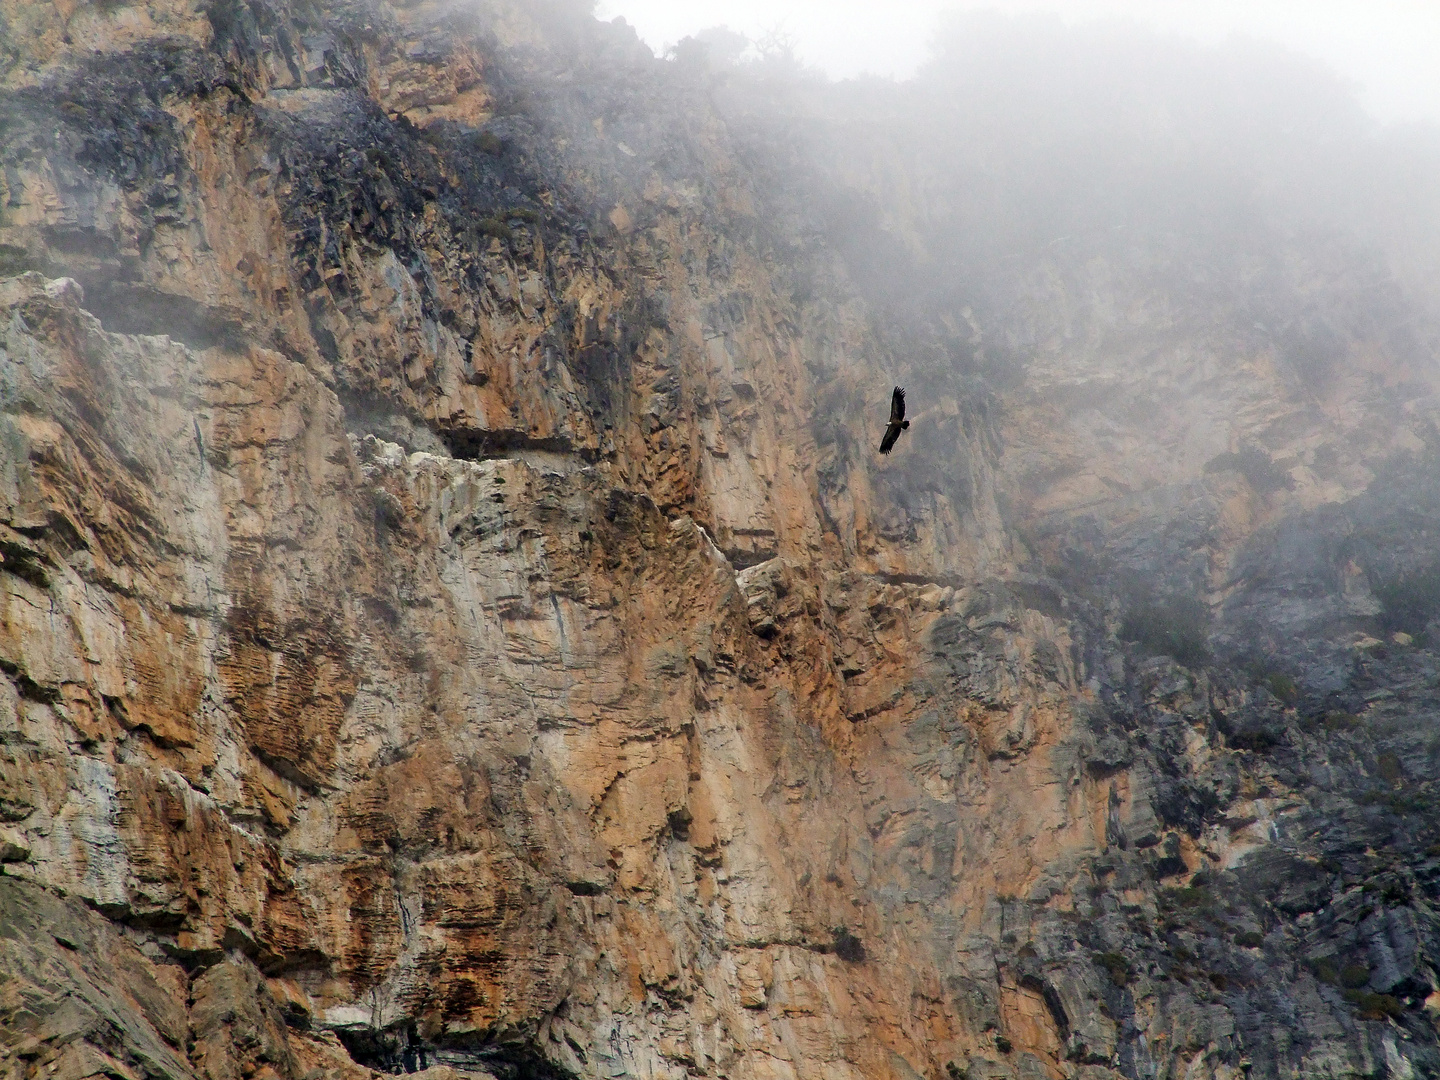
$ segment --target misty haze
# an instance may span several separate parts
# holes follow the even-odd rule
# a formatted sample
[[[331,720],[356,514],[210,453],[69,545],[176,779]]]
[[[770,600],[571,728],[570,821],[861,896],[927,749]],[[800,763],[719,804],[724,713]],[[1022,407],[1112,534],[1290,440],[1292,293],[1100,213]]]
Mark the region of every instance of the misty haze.
[[[1384,5],[1346,25],[1340,8],[1093,6],[1093,14],[900,5],[884,41],[871,12],[716,9],[557,0],[158,0],[0,3],[0,1080],[613,1080],[1206,1080],[1440,1077],[1440,119],[1425,110],[1424,11]]]

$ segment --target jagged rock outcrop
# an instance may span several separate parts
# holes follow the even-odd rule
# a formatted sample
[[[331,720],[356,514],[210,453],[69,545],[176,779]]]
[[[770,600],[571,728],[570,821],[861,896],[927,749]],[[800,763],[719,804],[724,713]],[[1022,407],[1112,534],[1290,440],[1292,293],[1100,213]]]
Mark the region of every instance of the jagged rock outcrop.
[[[1435,654],[1428,649],[1434,366],[1376,396],[1358,376],[1304,407],[1264,346],[1195,390],[1206,417],[1155,456],[1139,448],[1174,422],[1142,406],[1168,392],[1186,347],[1149,359],[1037,324],[1033,362],[1010,373],[912,358],[935,306],[898,331],[840,228],[794,210],[834,193],[833,163],[817,151],[781,183],[769,170],[766,123],[726,98],[710,67],[656,61],[629,31],[555,4],[293,6],[222,1],[208,6],[3,6],[0,404],[0,1068],[8,1078],[356,1080],[378,1072],[454,1076],[1043,1077],[1423,1076],[1437,1072]],[[874,456],[892,373],[915,367],[915,428],[891,461]],[[1049,266],[1057,308],[1074,300],[1073,266]],[[1244,417],[1223,448],[1215,415]]]

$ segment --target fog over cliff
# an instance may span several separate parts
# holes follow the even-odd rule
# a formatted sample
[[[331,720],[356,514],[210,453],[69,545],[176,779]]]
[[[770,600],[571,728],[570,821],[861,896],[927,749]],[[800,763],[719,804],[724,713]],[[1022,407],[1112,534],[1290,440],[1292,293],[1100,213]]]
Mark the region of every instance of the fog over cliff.
[[[1362,447],[1363,439],[1396,437],[1336,416],[1343,384],[1363,381],[1376,424],[1431,413],[1440,291],[1440,130],[1381,127],[1358,107],[1352,89],[1314,62],[1253,42],[1204,47],[1117,26],[1066,28],[1052,22],[979,16],[954,23],[928,67],[912,81],[858,80],[830,86],[778,58],[736,63],[733,41],[693,39],[676,48],[676,63],[707,69],[715,99],[757,175],[772,213],[843,261],[849,281],[867,298],[892,362],[920,400],[945,391],[1008,403],[1022,425],[1043,401],[1062,416],[1069,433],[1013,448],[1016,467],[1000,485],[1017,517],[1043,529],[1029,547],[1051,573],[1100,577],[1119,595],[1135,589],[1130,544],[1155,545],[1159,537],[1106,535],[1105,510],[1143,496],[1156,531],[1175,533],[1194,481],[1239,466],[1266,499],[1284,489],[1281,514],[1347,502],[1321,490],[1375,451],[1401,469],[1418,446]],[[1148,552],[1136,567],[1142,589],[1205,602],[1222,652],[1278,651],[1293,665],[1318,663],[1319,627],[1296,639],[1288,620],[1322,618],[1318,594],[1249,601],[1245,581],[1217,563],[1210,520],[1180,548]],[[1347,524],[1343,548],[1363,549],[1372,575],[1432,580],[1439,565],[1423,539],[1410,551]],[[1328,690],[1343,676],[1307,667]],[[1277,415],[1246,413],[1255,394]]]
[[[189,0],[47,6],[0,1],[0,1079],[299,1080],[598,1078],[1141,1080],[1440,1076],[1440,130],[1379,124],[1323,65],[1256,43],[1195,44],[1129,27],[975,15],[954,20],[914,79],[826,80],[773,40],[704,31],[658,59],[630,28],[578,2]],[[889,457],[876,453],[894,385],[907,387],[911,425]]]

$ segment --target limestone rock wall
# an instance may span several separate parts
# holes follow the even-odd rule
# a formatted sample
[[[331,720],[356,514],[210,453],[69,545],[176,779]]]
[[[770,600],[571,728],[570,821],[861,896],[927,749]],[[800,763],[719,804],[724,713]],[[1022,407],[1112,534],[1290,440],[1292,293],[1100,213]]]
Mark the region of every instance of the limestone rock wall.
[[[1435,947],[1423,816],[1370,821],[1397,853],[1379,870],[1345,862],[1375,848],[1359,822],[1333,845],[1297,846],[1320,809],[1303,778],[1393,758],[1419,800],[1435,766],[1414,723],[1361,727],[1428,684],[1423,656],[1395,658],[1313,735],[1291,702],[1241,676],[1127,652],[1104,605],[1056,580],[1028,550],[1006,488],[1018,473],[989,396],[949,385],[928,396],[907,456],[874,457],[892,373],[906,371],[845,266],[824,243],[766,212],[762,175],[699,81],[651,57],[631,33],[559,6],[218,5],[1,7],[5,45],[0,387],[0,1029],[7,1077],[358,1080],[379,1071],[510,1076],[969,1077],[1322,1075],[1427,1068],[1436,1055],[1425,1000]],[[1368,997],[1345,999],[1337,979],[1364,955]],[[1377,873],[1405,899],[1358,912]],[[1347,813],[1376,807],[1337,783]]]

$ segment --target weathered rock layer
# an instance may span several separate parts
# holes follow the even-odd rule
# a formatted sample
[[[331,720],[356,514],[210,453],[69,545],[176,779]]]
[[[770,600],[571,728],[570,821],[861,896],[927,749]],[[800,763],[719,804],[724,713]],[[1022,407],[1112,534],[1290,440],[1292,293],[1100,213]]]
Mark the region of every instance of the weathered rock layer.
[[[4,58],[0,313],[0,1029],[7,1077],[308,1080],[423,1070],[519,1076],[947,1077],[1435,1075],[1437,658],[1425,648],[1436,525],[1434,359],[1420,332],[1403,379],[1383,353],[1306,402],[1262,341],[1237,365],[1190,363],[1219,330],[1155,354],[1037,322],[1020,373],[995,378],[979,346],[999,308],[966,310],[973,363],[937,367],[909,354],[949,309],[940,297],[900,333],[837,229],[807,219],[806,199],[893,183],[894,161],[839,172],[820,151],[781,183],[766,170],[766,126],[723,97],[714,70],[655,60],[630,31],[551,5],[278,5],[221,1],[207,6],[0,3]],[[916,379],[922,412],[891,462],[874,455],[891,377]],[[1053,264],[1048,309],[1130,273]],[[1182,368],[1202,419],[1184,430],[1144,404],[1172,393]],[[1131,313],[1136,337],[1174,332],[1160,301]],[[929,227],[919,209],[896,217],[892,236]],[[1165,455],[1138,448],[1168,430]]]

